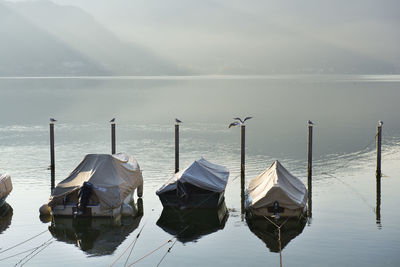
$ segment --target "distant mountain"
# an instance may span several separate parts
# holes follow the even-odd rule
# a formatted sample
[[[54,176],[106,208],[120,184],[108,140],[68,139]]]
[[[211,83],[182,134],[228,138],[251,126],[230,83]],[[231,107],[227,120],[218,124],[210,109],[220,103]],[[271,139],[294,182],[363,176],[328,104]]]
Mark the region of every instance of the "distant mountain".
[[[106,29],[88,14],[76,7],[58,5],[48,1],[17,2],[13,3],[0,0],[0,76],[49,76],[90,75],[154,75],[187,74],[182,70],[146,49],[135,44],[123,43],[111,32]]]

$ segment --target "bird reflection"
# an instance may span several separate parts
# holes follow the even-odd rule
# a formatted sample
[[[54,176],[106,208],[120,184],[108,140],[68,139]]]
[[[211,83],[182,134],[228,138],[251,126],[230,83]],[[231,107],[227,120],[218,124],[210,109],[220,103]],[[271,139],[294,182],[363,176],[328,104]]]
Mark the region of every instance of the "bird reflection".
[[[118,219],[110,218],[82,218],[60,217],[54,217],[48,231],[58,240],[69,244],[73,244],[91,256],[100,256],[112,254],[131,232],[138,228],[143,214],[142,212],[138,212],[136,217],[130,216]],[[138,210],[142,209],[142,202],[138,202]]]
[[[263,217],[254,217],[246,216],[246,221],[250,230],[259,238],[264,242],[271,252],[279,253],[281,247],[281,250],[293,239],[302,233],[307,221],[307,217],[303,215],[299,217],[283,217],[275,221],[274,221],[275,225],[267,219]],[[279,230],[276,225],[282,226],[281,227],[280,240],[280,245],[279,242]]]
[[[157,222],[158,226],[168,233],[175,236],[177,240],[183,243],[190,242],[195,242],[205,235],[208,235],[219,230],[223,229],[227,220],[229,215],[225,202],[223,202],[218,209],[187,209],[181,210],[169,207],[164,208],[160,217]]]
[[[4,232],[6,229],[10,227],[12,219],[13,214],[13,210],[11,206],[7,203],[5,202],[0,208],[0,234]]]

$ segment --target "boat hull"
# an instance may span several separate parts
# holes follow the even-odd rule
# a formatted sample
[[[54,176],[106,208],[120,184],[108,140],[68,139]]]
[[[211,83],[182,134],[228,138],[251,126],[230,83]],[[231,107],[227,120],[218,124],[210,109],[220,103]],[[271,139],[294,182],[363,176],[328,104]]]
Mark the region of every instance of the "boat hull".
[[[53,216],[86,217],[116,217],[121,216],[122,210],[123,205],[126,204],[130,205],[134,202],[133,195],[134,191],[132,191],[124,201],[122,205],[113,209],[101,209],[100,204],[91,205],[87,205],[83,213],[77,213],[77,202],[70,202],[54,205],[56,206],[51,207],[51,213]]]
[[[183,209],[186,208],[206,208],[210,209],[214,208],[218,208],[224,200],[224,191],[220,192],[196,193],[191,194],[188,199],[185,200],[179,199],[177,195],[168,193],[159,194],[160,201],[162,202],[163,207],[174,207]]]

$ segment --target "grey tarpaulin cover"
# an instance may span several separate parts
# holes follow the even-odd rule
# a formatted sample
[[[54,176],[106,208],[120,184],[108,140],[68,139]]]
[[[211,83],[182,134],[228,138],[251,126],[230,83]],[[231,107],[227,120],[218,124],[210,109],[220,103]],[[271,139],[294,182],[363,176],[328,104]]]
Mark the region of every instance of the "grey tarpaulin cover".
[[[0,199],[7,196],[12,190],[12,186],[11,177],[7,174],[0,174]]]
[[[256,209],[264,207],[272,206],[275,201],[279,201],[279,206],[290,209],[297,209],[305,207],[307,200],[307,190],[303,183],[296,177],[291,174],[276,160],[270,167],[251,181],[248,188],[246,203],[246,206]]]
[[[82,161],[69,176],[57,185],[54,189],[49,201],[50,206],[57,204],[61,198],[77,190],[82,186],[84,182],[90,182],[94,186],[93,191],[99,200],[101,209],[111,209],[119,207],[127,196],[143,182],[142,174],[139,166],[136,160],[131,156],[125,153],[119,153],[114,155],[104,154],[87,154]]]
[[[203,189],[210,191],[219,193],[225,190],[229,176],[229,172],[227,168],[223,166],[211,163],[203,158],[195,161],[189,166],[185,169],[178,172],[166,183],[156,192],[157,195],[161,194],[165,192],[170,191],[177,189],[178,183],[188,183]]]

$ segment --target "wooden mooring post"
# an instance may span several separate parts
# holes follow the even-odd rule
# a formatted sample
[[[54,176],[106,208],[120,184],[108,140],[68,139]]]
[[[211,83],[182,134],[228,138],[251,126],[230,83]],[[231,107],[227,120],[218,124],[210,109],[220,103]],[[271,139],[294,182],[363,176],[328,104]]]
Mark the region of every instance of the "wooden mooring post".
[[[110,119],[111,127],[111,154],[115,154],[116,152],[116,142],[115,125],[115,119],[114,117],[111,121]]]
[[[308,199],[308,206],[307,213],[308,217],[312,218],[312,151],[313,131],[313,123],[310,121],[308,121],[308,156],[307,175],[307,179]]]
[[[241,124],[241,167],[240,171],[241,179],[241,209],[243,215],[245,208],[245,125],[243,124]]]
[[[376,175],[376,211],[375,209],[376,215],[376,223],[380,228],[381,226],[381,211],[380,213],[381,207],[381,159],[381,155],[382,135],[382,130],[383,122],[379,120],[377,128],[376,143],[377,154]]]
[[[175,119],[175,173],[179,172],[179,124],[182,122],[178,119]]]
[[[55,186],[55,156],[54,131],[54,124],[56,121],[55,119],[51,118],[50,119],[50,124],[49,122],[50,130],[50,161],[51,179],[51,190],[53,190]]]
[[[378,122],[377,131],[376,145],[377,151],[377,157],[376,172],[376,176],[379,177],[381,176],[381,153],[382,135],[382,130],[383,122],[381,121]]]

